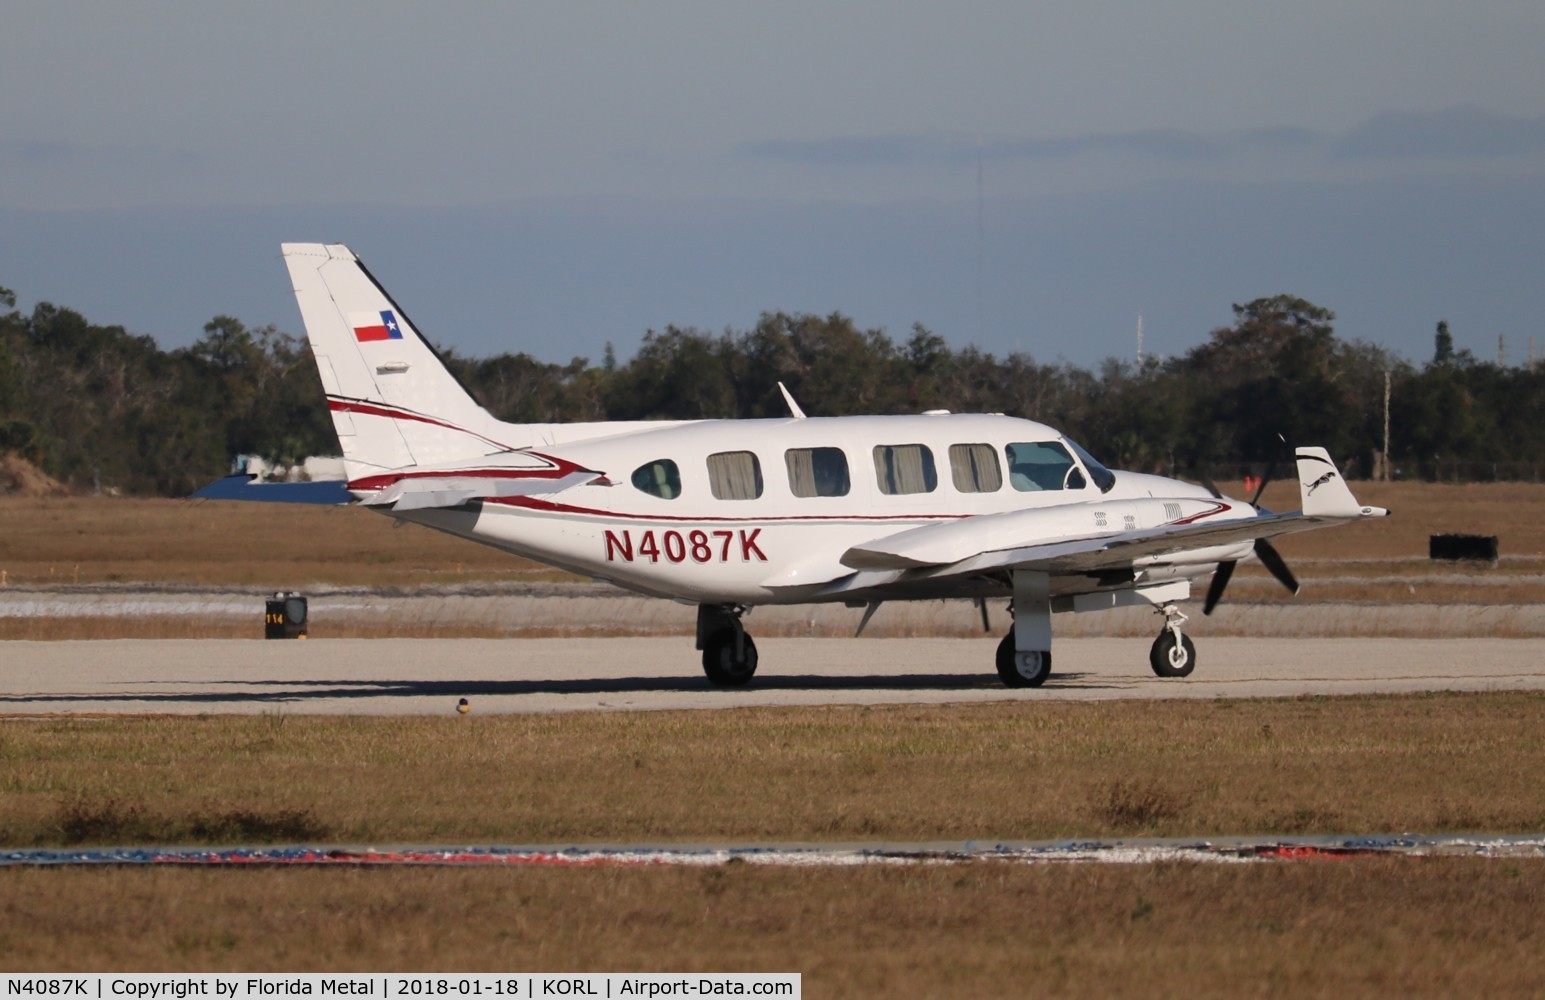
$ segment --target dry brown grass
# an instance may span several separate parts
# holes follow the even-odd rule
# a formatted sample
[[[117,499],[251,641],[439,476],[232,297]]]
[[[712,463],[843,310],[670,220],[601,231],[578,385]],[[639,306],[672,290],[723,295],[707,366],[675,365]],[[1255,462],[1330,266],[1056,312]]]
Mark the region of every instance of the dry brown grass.
[[[1024,866],[985,861],[961,866],[820,870],[734,865],[712,868],[337,871],[253,870],[0,870],[0,969],[57,971],[568,970],[799,971],[807,996],[941,996],[1538,995],[1545,982],[1539,915],[1545,903],[1545,862],[1367,859],[1266,865]]]
[[[80,842],[221,842],[235,815],[254,831],[303,822],[312,841],[357,843],[519,843],[1029,839],[1088,837],[1545,830],[1545,694],[1499,693],[1263,701],[1141,702],[739,709],[711,712],[591,713],[454,718],[174,717],[11,722],[0,729],[0,845],[43,846]]]
[[[391,520],[362,510],[298,505],[90,497],[34,499],[0,498],[0,517],[8,527],[0,538],[0,565],[10,585],[60,585],[141,582],[244,586],[271,589],[327,583],[343,586],[414,587],[433,583],[574,578],[488,548],[411,525],[395,531]]]
[[[1284,538],[1278,546],[1287,559],[1321,560],[1425,558],[1431,533],[1497,534],[1503,556],[1545,556],[1545,519],[1539,515],[1545,507],[1545,484],[1509,483],[1444,484],[1355,482],[1350,485],[1360,502],[1389,508],[1394,516],[1353,526],[1306,532]],[[1263,499],[1264,505],[1279,512],[1299,508],[1297,481],[1278,481],[1269,486]],[[1240,484],[1226,484],[1223,492],[1236,496],[1246,496]]]

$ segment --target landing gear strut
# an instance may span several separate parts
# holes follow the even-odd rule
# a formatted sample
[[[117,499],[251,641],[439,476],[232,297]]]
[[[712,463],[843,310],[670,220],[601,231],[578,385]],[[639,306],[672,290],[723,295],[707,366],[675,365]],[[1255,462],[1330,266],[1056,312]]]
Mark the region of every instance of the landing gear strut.
[[[703,652],[702,661],[705,674],[713,684],[721,686],[745,686],[752,678],[758,665],[758,654],[752,637],[745,632],[741,618],[746,609],[738,605],[704,605],[698,608],[697,647]]]
[[[1007,687],[1040,687],[1051,674],[1051,651],[1052,637],[1049,575],[1041,571],[1014,570],[1012,574],[1013,599],[1011,609],[1014,625],[997,648],[996,665],[1000,678]]]
[[[1150,650],[1150,665],[1155,674],[1162,678],[1180,678],[1188,676],[1195,668],[1196,654],[1193,642],[1181,632],[1181,626],[1188,618],[1170,603],[1157,611],[1165,616],[1165,623]]]

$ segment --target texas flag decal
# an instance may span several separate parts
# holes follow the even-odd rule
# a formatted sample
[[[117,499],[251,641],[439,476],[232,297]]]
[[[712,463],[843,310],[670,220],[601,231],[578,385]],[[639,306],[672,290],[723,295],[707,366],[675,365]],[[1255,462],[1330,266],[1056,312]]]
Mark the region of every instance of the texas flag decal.
[[[384,310],[377,313],[351,313],[350,323],[357,341],[368,342],[402,339],[402,333],[396,316],[392,310]]]

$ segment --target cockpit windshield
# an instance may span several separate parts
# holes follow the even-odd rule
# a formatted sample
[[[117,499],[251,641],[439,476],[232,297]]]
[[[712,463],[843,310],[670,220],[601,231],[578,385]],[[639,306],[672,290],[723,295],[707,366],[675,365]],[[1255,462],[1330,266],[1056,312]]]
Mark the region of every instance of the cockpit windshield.
[[[1093,481],[1102,493],[1109,492],[1115,484],[1115,475],[1105,467],[1076,442],[1069,438],[1064,438],[1067,444],[1082,462]]]

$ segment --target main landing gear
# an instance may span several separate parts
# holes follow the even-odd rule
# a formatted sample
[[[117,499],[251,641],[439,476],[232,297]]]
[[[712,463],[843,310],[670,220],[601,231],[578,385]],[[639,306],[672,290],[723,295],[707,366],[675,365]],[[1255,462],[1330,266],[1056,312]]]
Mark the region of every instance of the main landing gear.
[[[1052,637],[1049,575],[1039,572],[1015,570],[1012,574],[1012,606],[1013,626],[997,648],[996,666],[1000,678],[1006,686],[1013,688],[1040,687],[1051,674],[1051,651]]]
[[[1014,632],[1010,631],[999,644],[996,655],[996,663],[998,674],[1005,685],[1012,688],[1027,687],[1040,687],[1051,674],[1051,654],[1049,650],[1020,651],[1016,649]]]
[[[703,605],[698,607],[697,648],[702,651],[702,663],[705,674],[714,685],[729,687],[745,686],[752,679],[758,664],[757,649],[751,636],[744,629],[741,618],[746,609],[738,605]]]
[[[1040,687],[1046,682],[1052,670],[1050,608],[1044,574],[1016,571],[1013,576],[1014,598],[1011,607],[1015,625],[998,645],[995,660],[998,675],[1005,685],[1012,688]],[[1194,643],[1181,630],[1187,618],[1174,603],[1167,602],[1154,609],[1165,618],[1161,631],[1151,647],[1149,660],[1153,673],[1162,678],[1182,678],[1191,675],[1197,662]]]
[[[1188,619],[1173,603],[1156,610],[1165,616],[1165,623],[1150,649],[1150,665],[1154,673],[1161,678],[1181,678],[1193,673],[1196,661],[1196,654],[1193,642],[1181,632],[1181,625]]]

